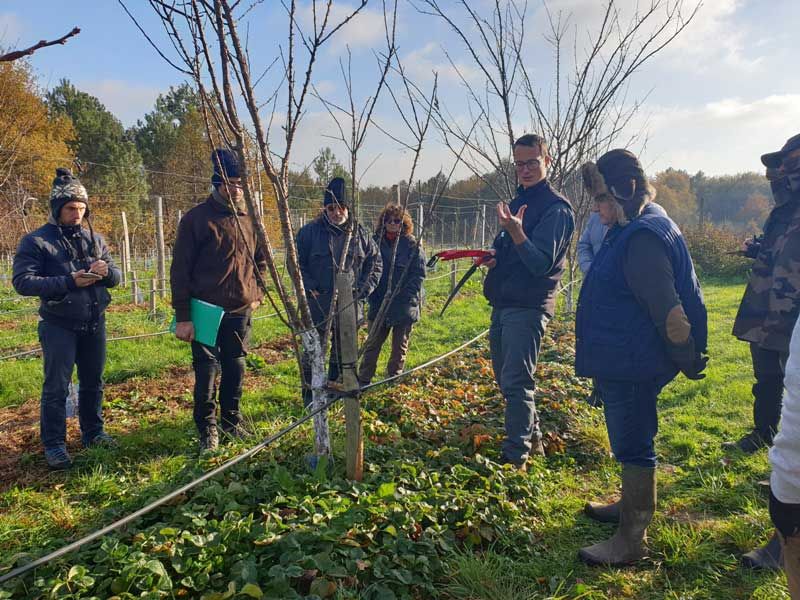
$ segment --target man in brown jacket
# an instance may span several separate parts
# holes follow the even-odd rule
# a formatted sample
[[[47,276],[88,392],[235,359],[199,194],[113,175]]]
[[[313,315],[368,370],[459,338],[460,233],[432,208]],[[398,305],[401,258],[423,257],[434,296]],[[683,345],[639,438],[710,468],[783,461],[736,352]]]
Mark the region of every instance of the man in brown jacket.
[[[217,149],[212,154],[214,173],[212,177],[213,190],[207,200],[187,212],[180,223],[176,237],[170,274],[173,307],[176,313],[176,337],[191,344],[195,376],[194,399],[194,419],[199,432],[201,450],[214,450],[218,444],[216,409],[216,376],[221,371],[219,398],[222,431],[229,436],[241,436],[241,413],[239,409],[253,311],[263,298],[257,280],[255,270],[263,275],[266,269],[266,257],[244,204],[240,168],[236,155],[227,149]],[[222,307],[225,312],[219,329],[215,347],[207,346],[194,340],[194,328],[190,314],[191,297]]]

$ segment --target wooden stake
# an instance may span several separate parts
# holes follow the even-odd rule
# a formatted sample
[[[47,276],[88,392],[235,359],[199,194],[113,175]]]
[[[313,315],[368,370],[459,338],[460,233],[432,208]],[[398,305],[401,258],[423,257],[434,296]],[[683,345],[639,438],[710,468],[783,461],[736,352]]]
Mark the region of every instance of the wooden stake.
[[[161,285],[166,281],[165,250],[164,232],[163,225],[163,201],[161,196],[155,196],[156,206],[156,228],[157,242],[156,246],[157,256],[157,276],[159,283],[159,295],[162,299],[166,297],[166,291],[165,286]]]
[[[121,216],[123,231],[123,263],[122,268],[123,272],[131,272],[131,249],[128,225],[125,211],[121,211]]]
[[[137,278],[136,272],[131,270],[130,275],[131,285],[132,299],[132,303],[137,306],[139,302],[139,284]]]
[[[151,278],[150,296],[149,313],[151,317],[155,317],[156,313],[157,303],[156,297],[157,291],[157,282],[156,278]]]
[[[346,433],[346,471],[348,479],[361,481],[363,477],[363,434],[360,416],[360,401],[356,394],[359,387],[355,372],[358,355],[357,324],[357,310],[353,296],[354,281],[352,271],[336,274],[337,299],[338,307],[345,307],[338,314],[338,330],[340,349],[341,368],[344,391],[352,394],[345,397],[344,402]]]

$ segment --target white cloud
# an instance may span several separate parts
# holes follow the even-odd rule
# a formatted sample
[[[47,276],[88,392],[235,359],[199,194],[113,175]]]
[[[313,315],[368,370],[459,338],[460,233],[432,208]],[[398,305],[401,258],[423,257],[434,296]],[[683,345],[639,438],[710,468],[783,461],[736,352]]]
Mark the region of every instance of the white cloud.
[[[646,129],[649,140],[644,159],[652,172],[671,166],[693,172],[701,170],[711,174],[732,173],[744,171],[761,171],[760,155],[780,148],[788,138],[795,134],[800,118],[800,94],[776,94],[748,101],[737,98],[723,98],[695,108],[673,107],[651,107]]]
[[[329,43],[334,51],[339,52],[346,46],[352,48],[380,46],[385,37],[385,30],[383,13],[365,8],[333,35]],[[341,23],[354,11],[356,7],[346,4],[336,3],[332,5],[326,32]],[[313,31],[314,16],[311,3],[301,13],[302,26],[306,35],[310,35]],[[317,14],[318,27],[324,15],[323,9],[318,7]]]
[[[461,76],[469,83],[478,83],[482,77],[477,67],[462,61],[457,61],[451,53],[454,64],[450,63],[442,48],[435,42],[430,42],[424,46],[411,51],[401,58],[403,66],[410,78],[416,82],[432,81],[434,72],[438,74],[440,83],[461,83]]]
[[[0,13],[0,47],[8,47],[17,45],[24,30],[22,23],[18,17],[12,13]]]
[[[105,79],[97,81],[82,81],[75,84],[77,88],[98,98],[126,127],[133,124],[146,113],[153,109],[154,103],[158,95],[165,90],[157,87],[120,80]]]
[[[752,56],[752,50],[763,47],[762,40],[754,39],[743,20],[737,18],[745,0],[704,0],[688,26],[659,55],[660,59],[673,68],[684,69],[699,73],[722,68],[750,71],[756,69],[762,62],[761,56]],[[605,10],[605,3],[594,0],[550,0],[546,6],[554,17],[561,15],[562,23],[569,19],[568,33],[576,32],[579,40],[596,32]],[[616,4],[623,30],[636,13],[640,14],[649,5],[639,0],[617,0]],[[664,19],[666,7],[674,6],[674,0],[669,0],[650,18],[651,28],[642,31],[643,36]],[[549,30],[545,8],[536,11],[536,31]],[[688,18],[700,0],[685,0],[682,9],[682,18]],[[675,27],[668,27],[662,37],[673,31]]]

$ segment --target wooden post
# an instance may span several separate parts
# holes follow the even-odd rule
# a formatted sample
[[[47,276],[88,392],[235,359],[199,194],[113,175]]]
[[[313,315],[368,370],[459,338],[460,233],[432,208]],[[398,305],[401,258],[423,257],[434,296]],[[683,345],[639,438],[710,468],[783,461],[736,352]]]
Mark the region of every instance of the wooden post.
[[[359,387],[356,376],[356,364],[358,357],[357,322],[357,310],[353,300],[353,272],[344,272],[336,275],[338,307],[346,307],[338,313],[338,330],[343,383],[343,390],[350,394],[344,398],[344,405],[346,432],[346,471],[348,479],[361,481],[363,477],[363,434],[360,416],[360,401],[356,394]]]
[[[457,280],[457,274],[456,261],[451,261],[450,266],[450,292],[452,293],[456,286]]]
[[[424,208],[422,204],[421,197],[420,195],[420,204],[418,207],[418,216],[417,221],[418,221],[416,230],[420,232],[424,232]],[[424,239],[420,238],[420,243],[424,243]]]
[[[125,243],[120,244],[121,258],[121,283],[122,287],[127,287],[128,270],[125,268],[126,262],[126,254]]]
[[[131,271],[130,274],[131,285],[132,299],[132,303],[137,306],[139,302],[139,286],[136,273],[135,271]]]
[[[131,249],[128,225],[125,211],[121,211],[121,216],[123,231],[123,259],[122,272],[131,272]]]
[[[157,242],[156,246],[157,256],[157,272],[159,295],[162,298],[166,297],[166,292],[165,288],[162,284],[166,281],[166,276],[165,247],[163,221],[163,201],[161,196],[155,196],[156,206],[156,228]]]
[[[151,317],[155,317],[156,314],[157,302],[156,296],[158,287],[156,278],[151,278],[150,296],[149,309],[149,313]]]
[[[481,249],[486,247],[485,239],[486,227],[486,206],[484,203],[481,208]]]

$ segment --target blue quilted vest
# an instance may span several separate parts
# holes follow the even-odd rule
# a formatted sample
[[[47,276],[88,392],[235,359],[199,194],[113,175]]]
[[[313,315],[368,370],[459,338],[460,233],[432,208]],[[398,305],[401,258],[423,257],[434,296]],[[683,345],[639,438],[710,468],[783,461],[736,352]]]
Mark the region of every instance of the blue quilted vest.
[[[610,232],[594,261],[581,289],[576,318],[576,372],[579,376],[594,377],[623,381],[647,381],[656,378],[673,378],[679,371],[666,352],[665,344],[645,308],[640,305],[627,285],[623,270],[623,262],[627,245],[632,235],[639,230],[646,229],[655,233],[666,245],[673,269],[676,289],[691,326],[691,331],[697,351],[705,351],[707,344],[707,315],[702,294],[685,240],[675,223],[669,217],[647,214],[638,218],[620,230]]]

